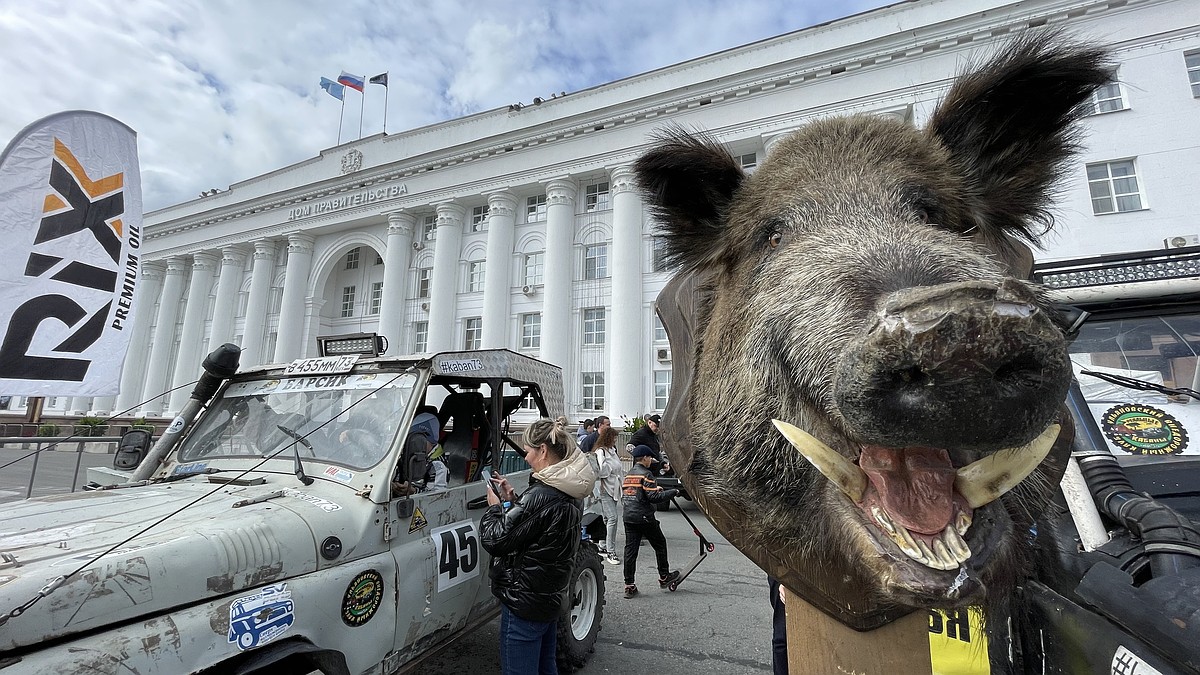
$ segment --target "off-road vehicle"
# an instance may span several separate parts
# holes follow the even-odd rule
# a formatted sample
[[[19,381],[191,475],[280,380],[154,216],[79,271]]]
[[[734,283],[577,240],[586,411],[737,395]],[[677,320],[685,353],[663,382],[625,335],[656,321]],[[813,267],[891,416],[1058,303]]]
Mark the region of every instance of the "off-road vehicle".
[[[557,417],[563,410],[561,369],[503,349],[396,358],[325,356],[236,373],[238,349],[227,344],[209,355],[192,398],[135,470],[94,490],[6,504],[0,531],[0,673],[164,673],[396,673],[413,671],[424,660],[499,613],[488,583],[489,556],[479,543],[479,522],[487,503],[480,469],[494,465],[520,490],[530,471],[519,457],[514,418]],[[586,516],[576,566],[558,634],[560,668],[571,671],[589,658],[602,620],[605,573],[587,532],[604,532],[596,516]],[[410,426],[421,407],[436,406],[448,479],[446,489],[425,486],[429,450],[409,441]],[[117,465],[136,463],[118,454]]]

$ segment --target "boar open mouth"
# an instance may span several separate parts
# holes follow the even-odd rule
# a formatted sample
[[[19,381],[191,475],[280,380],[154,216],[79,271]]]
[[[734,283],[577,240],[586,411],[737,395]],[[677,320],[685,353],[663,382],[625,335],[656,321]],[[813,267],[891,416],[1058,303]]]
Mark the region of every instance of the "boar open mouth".
[[[796,426],[774,419],[775,426],[799,452],[850,499],[885,539],[892,542],[907,557],[929,568],[948,571],[959,568],[973,556],[967,537],[976,510],[993,502],[1018,485],[1043,462],[1058,436],[1061,427],[1053,423],[1028,444],[998,451],[962,467],[955,467],[948,449],[920,447],[893,448],[875,445],[862,445],[856,463]]]

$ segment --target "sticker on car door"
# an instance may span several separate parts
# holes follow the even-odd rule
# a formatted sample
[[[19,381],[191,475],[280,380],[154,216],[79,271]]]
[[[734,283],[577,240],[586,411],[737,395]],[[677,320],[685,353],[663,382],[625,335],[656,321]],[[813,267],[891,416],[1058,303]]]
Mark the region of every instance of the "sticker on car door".
[[[437,590],[441,592],[476,577],[480,574],[480,546],[476,525],[473,521],[467,520],[434,529],[429,532],[435,546],[435,561],[437,573]]]

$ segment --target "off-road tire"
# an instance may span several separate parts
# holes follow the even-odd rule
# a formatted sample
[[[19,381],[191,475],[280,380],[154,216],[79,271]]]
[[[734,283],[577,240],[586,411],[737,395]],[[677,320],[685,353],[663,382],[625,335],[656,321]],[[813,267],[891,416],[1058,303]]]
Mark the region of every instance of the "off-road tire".
[[[585,665],[594,651],[603,616],[605,576],[601,557],[595,544],[586,540],[581,542],[572,573],[567,597],[557,625],[557,665],[560,673],[570,673]]]

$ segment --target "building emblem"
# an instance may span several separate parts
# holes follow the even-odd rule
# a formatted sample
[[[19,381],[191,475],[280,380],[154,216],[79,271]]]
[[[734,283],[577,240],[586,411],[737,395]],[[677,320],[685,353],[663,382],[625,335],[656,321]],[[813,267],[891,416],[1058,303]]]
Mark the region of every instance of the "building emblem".
[[[342,174],[348,174],[362,169],[363,154],[358,149],[352,149],[347,154],[342,157],[341,164],[341,170]]]

